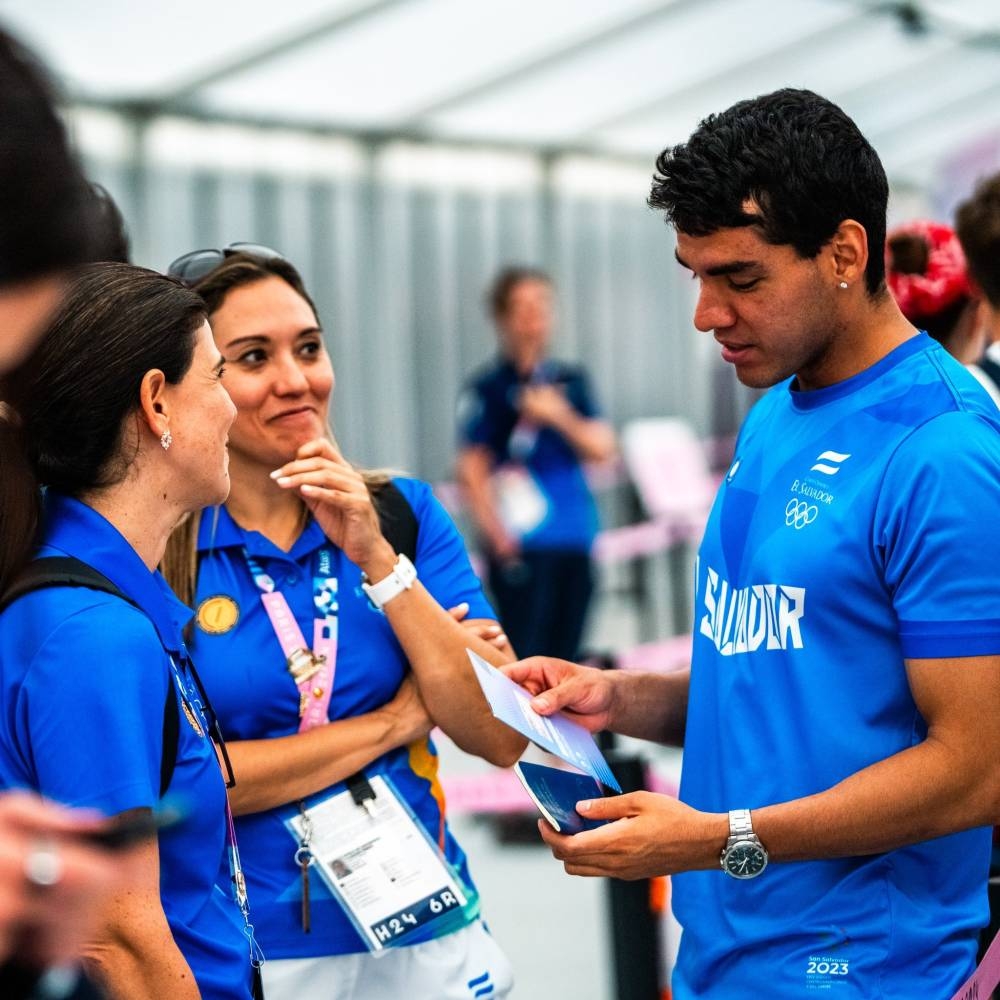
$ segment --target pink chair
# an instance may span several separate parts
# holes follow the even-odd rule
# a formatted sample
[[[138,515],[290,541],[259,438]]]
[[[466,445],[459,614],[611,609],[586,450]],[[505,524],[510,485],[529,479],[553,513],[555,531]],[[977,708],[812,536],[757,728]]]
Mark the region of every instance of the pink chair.
[[[640,501],[651,520],[666,524],[674,540],[696,540],[703,530],[714,496],[717,484],[711,472],[704,447],[688,422],[679,417],[636,419],[626,425],[621,436],[622,450],[626,467],[638,493]]]

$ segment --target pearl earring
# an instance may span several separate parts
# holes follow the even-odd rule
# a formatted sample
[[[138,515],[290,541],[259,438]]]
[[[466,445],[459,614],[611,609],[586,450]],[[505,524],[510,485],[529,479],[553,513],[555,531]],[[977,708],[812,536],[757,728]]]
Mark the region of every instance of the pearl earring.
[[[162,433],[160,440],[161,445],[164,450],[168,450],[172,443],[172,435],[168,428]]]
[[[847,289],[849,286],[847,281],[842,280],[839,284],[839,288],[842,289]]]

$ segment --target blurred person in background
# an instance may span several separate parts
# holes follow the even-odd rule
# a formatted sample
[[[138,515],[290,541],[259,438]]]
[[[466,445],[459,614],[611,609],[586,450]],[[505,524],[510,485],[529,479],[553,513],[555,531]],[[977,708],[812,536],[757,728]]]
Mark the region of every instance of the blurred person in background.
[[[96,182],[91,182],[91,192],[95,200],[95,216],[94,230],[100,245],[100,260],[110,262],[131,263],[131,252],[130,239],[124,218],[120,209],[108,190],[102,185]]]
[[[97,202],[69,149],[64,127],[55,109],[55,91],[40,64],[15,39],[0,30],[0,251],[0,376],[25,357],[59,299],[66,269],[98,257],[104,250],[96,234]]]
[[[544,653],[569,659],[577,657],[594,585],[590,552],[598,527],[596,505],[584,475],[583,462],[608,460],[616,454],[615,434],[600,415],[584,368],[548,356],[554,320],[553,283],[546,273],[536,268],[508,267],[497,276],[488,295],[489,310],[498,330],[499,357],[470,378],[460,400],[456,472],[488,561],[489,581],[506,634],[519,657]]]
[[[975,367],[983,376],[980,380],[995,399],[1000,401],[1000,173],[981,179],[970,196],[958,205],[955,218],[956,232],[965,254],[972,288],[978,296],[978,320],[985,333],[987,348]],[[990,906],[990,920],[981,937],[981,953],[1000,931],[1000,827],[994,827],[988,891]]]
[[[984,385],[996,399],[1000,399],[1000,173],[981,180],[971,196],[960,204],[956,211],[956,231],[965,254],[972,286],[978,297],[979,323],[984,331],[987,344],[984,355],[977,360],[977,367],[985,375]]]
[[[484,926],[465,855],[448,828],[431,727],[436,723],[460,748],[500,765],[513,764],[526,742],[492,716],[467,658],[468,645],[496,663],[510,659],[483,639],[499,631],[455,528],[425,482],[358,469],[344,458],[328,427],[334,373],[316,310],[295,267],[268,248],[238,243],[224,251],[194,251],[172,263],[170,270],[202,295],[227,372],[226,384],[238,409],[229,444],[233,488],[227,501],[184,524],[171,539],[163,569],[179,594],[197,607],[191,645],[227,738],[236,779],[234,806],[258,935],[268,958],[263,970],[267,1000],[347,1000],[352,998],[433,1000],[507,995],[512,985],[509,963]],[[419,861],[412,844],[399,850],[381,822],[399,806],[409,811],[452,868],[466,897],[466,905],[411,914],[412,923],[395,923],[404,936],[381,956],[371,955],[372,941],[355,929],[364,917],[340,904],[313,863],[312,846],[362,823],[370,843],[362,849],[325,847],[322,855],[341,858],[324,873],[353,901],[356,884],[382,887],[358,906],[378,906],[387,888],[367,852],[384,850],[401,888],[417,877],[413,865],[431,864],[420,878],[450,878],[440,859]],[[471,621],[463,626],[442,608],[458,604]]]
[[[63,293],[66,269],[104,254],[95,223],[95,207],[86,181],[69,149],[65,129],[55,109],[55,91],[43,67],[24,47],[0,28],[0,537],[20,539],[28,528],[29,511],[11,495],[15,446],[13,416],[5,402],[4,377],[29,354]],[[92,815],[56,806],[26,792],[0,793],[0,964],[0,995],[12,1000],[28,995],[36,988],[49,988],[51,996],[92,996],[91,988],[58,968],[51,974],[63,982],[39,981],[47,967],[59,967],[75,959],[100,920],[103,902],[131,876],[131,866],[83,839],[101,825]]]
[[[119,263],[89,264],[75,277],[39,345],[11,378],[5,398],[15,419],[7,430],[10,464],[4,489],[31,512],[28,530],[14,537],[5,530],[0,549],[0,581],[4,586],[39,557],[71,557],[90,569],[106,587],[56,585],[22,595],[0,612],[0,786],[32,789],[59,801],[126,819],[156,809],[167,795],[188,812],[184,821],[135,847],[134,879],[98,911],[100,923],[87,939],[87,967],[112,998],[155,997],[249,1000],[251,993],[250,937],[234,840],[228,835],[226,784],[211,736],[217,730],[186,651],[181,629],[190,616],[156,571],[168,536],[181,517],[226,497],[229,487],[225,441],[236,411],[221,382],[222,366],[199,296],[163,275]]]
[[[898,227],[888,234],[886,245],[886,274],[888,286],[902,313],[917,328],[926,331],[971,372],[988,392],[996,405],[1000,406],[1000,388],[983,369],[982,360],[989,343],[989,330],[983,319],[980,299],[969,276],[965,255],[956,233],[947,225],[927,220],[915,220]]]

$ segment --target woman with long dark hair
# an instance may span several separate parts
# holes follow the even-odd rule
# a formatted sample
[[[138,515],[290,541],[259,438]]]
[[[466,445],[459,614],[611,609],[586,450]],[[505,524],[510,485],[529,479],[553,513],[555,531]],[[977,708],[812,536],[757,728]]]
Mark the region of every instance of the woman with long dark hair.
[[[68,561],[95,581],[87,586],[51,586],[26,593],[0,612],[0,786],[34,789],[50,798],[126,819],[156,808],[166,792],[188,815],[184,822],[140,846],[142,879],[116,895],[87,951],[88,965],[111,997],[155,997],[247,1000],[251,993],[250,935],[230,885],[242,886],[234,843],[227,836],[226,787],[210,736],[214,724],[186,653],[181,629],[189,616],[156,571],[168,536],[180,519],[229,493],[226,442],[235,409],[221,382],[223,366],[199,298],[174,280],[126,264],[89,265],[74,281],[38,348],[6,384],[0,592],[51,557]],[[231,880],[226,855],[238,865]]]

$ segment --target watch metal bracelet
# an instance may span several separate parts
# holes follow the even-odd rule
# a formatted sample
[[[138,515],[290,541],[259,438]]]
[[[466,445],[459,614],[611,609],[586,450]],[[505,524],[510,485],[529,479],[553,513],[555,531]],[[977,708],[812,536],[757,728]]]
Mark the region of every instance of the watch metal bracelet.
[[[752,824],[751,813],[749,809],[729,810],[729,817],[730,837],[733,838],[743,839],[754,835]]]

